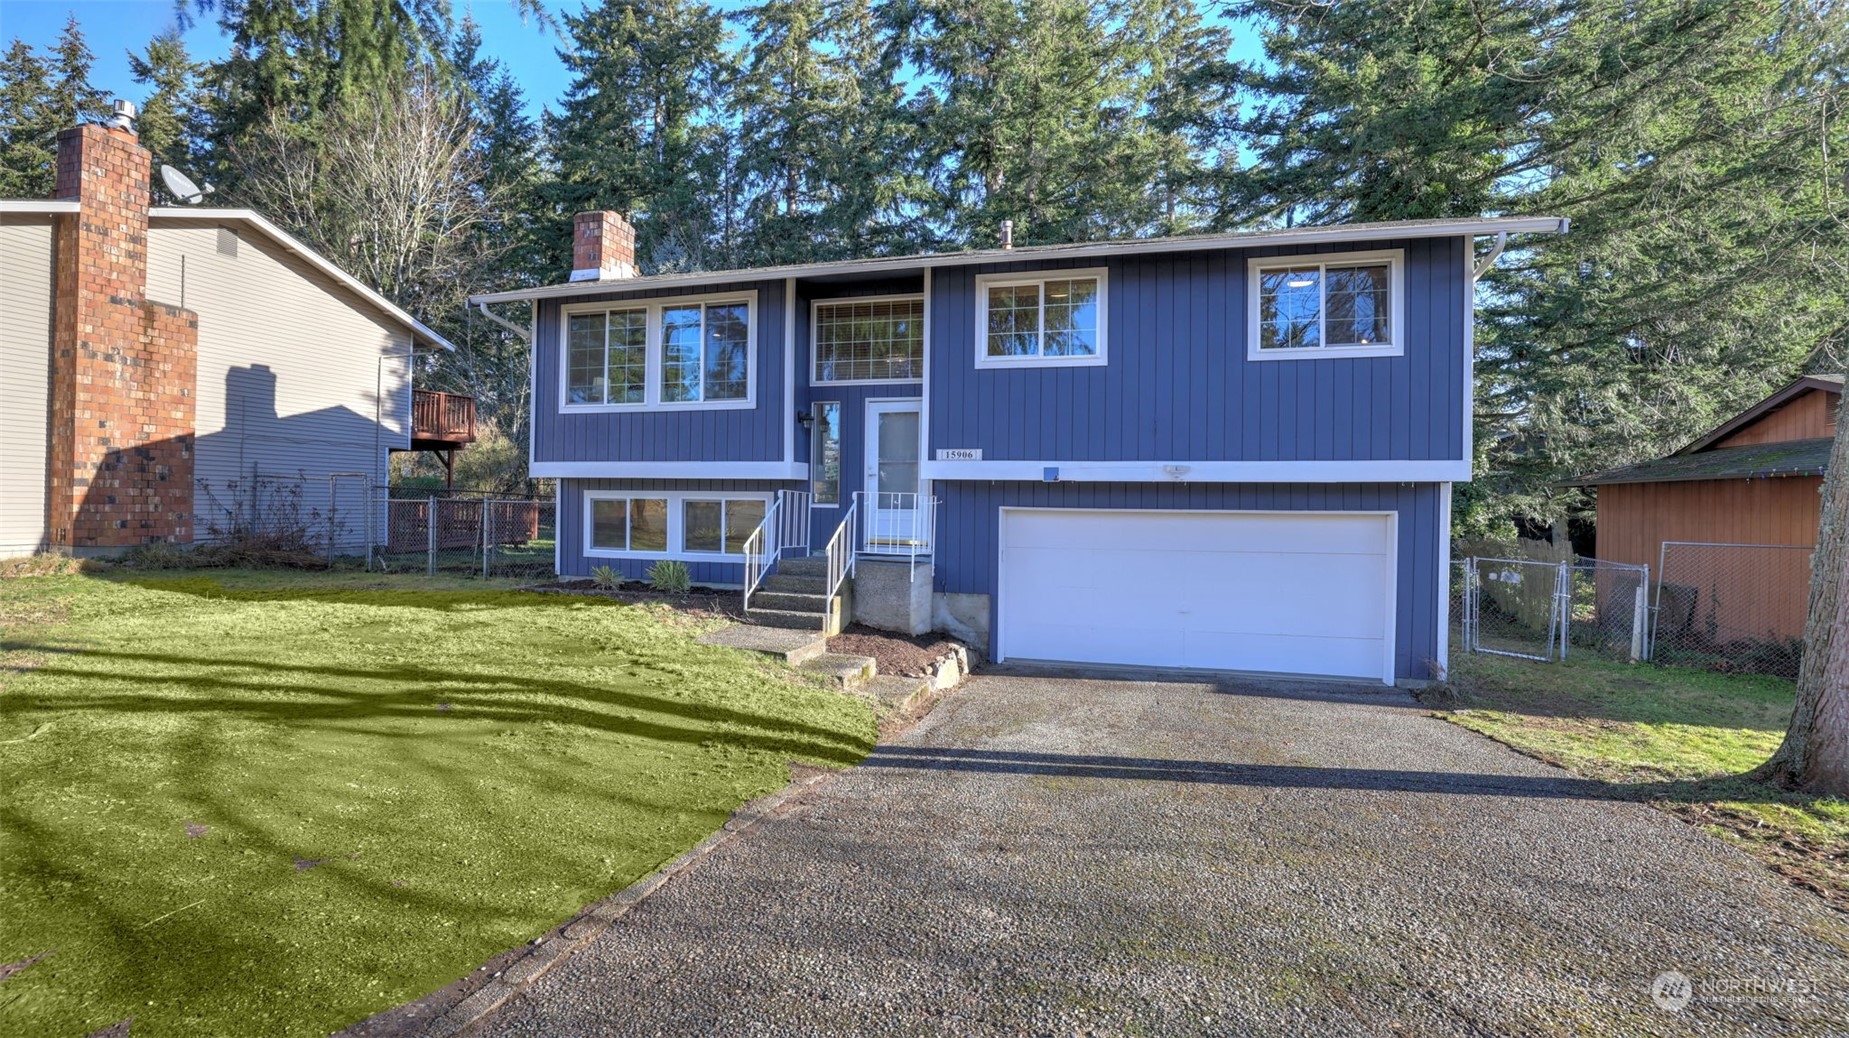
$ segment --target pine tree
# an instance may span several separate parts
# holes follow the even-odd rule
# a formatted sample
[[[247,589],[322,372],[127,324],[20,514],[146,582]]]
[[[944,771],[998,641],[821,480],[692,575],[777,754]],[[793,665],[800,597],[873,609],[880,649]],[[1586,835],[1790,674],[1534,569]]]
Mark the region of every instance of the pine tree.
[[[178,29],[171,29],[153,37],[143,54],[129,53],[130,72],[136,83],[154,88],[141,103],[137,127],[141,143],[153,153],[155,169],[164,163],[186,171],[193,166],[194,154],[201,128],[202,112],[198,80],[200,65],[192,60]]]
[[[48,99],[51,92],[51,72],[48,64],[21,40],[15,39],[0,60],[0,197],[46,197],[53,191],[55,163],[54,136],[58,128],[48,114]]]
[[[715,126],[716,112],[734,67],[724,48],[725,26],[711,7],[696,0],[605,0],[580,15],[564,17],[573,46],[560,54],[575,77],[556,116],[548,117],[546,130],[558,179],[547,187],[546,198],[558,214],[607,208],[630,215],[638,227],[638,264],[646,271],[706,268],[721,237],[723,133]],[[569,263],[568,220],[559,220],[553,249],[560,268]]]

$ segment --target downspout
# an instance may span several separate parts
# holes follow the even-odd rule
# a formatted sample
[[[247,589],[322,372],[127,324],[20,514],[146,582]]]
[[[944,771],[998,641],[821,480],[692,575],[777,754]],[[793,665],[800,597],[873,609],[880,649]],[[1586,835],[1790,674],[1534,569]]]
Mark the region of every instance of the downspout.
[[[1472,273],[1472,283],[1480,280],[1494,265],[1505,250],[1509,234],[1505,231],[1497,234],[1496,239],[1489,253],[1474,266]]]
[[[487,302],[481,301],[475,304],[476,308],[483,316],[519,337],[523,341],[531,343],[531,335],[529,331],[489,311]]]

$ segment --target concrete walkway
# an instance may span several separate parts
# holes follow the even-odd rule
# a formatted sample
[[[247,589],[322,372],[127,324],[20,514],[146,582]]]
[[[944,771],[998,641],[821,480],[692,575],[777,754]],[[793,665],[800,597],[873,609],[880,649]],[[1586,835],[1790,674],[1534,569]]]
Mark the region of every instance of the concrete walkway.
[[[473,1032],[490,1035],[818,1034],[1742,1034],[1849,1034],[1849,922],[1724,844],[1646,806],[1609,800],[1599,785],[1570,778],[1425,714],[1400,693],[1243,680],[1225,685],[1000,674],[977,677],[898,743],[804,796],[789,813],[703,859]],[[1673,977],[1651,990],[1670,970],[1693,980],[1685,1006]]]

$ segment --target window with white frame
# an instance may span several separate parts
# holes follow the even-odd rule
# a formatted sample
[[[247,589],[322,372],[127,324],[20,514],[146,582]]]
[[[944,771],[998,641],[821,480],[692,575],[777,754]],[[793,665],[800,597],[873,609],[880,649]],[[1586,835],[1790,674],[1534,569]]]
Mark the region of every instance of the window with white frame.
[[[754,297],[682,298],[612,304],[575,304],[563,309],[561,407],[566,409],[608,410],[634,408],[751,407],[755,340],[753,332]]]
[[[630,554],[665,554],[669,551],[668,502],[666,498],[644,496],[628,497],[602,496],[590,499],[588,507],[590,520],[587,527],[587,548],[594,552]]]
[[[682,549],[689,553],[742,554],[746,540],[765,518],[766,501],[756,498],[689,499],[682,501]]]
[[[854,299],[814,302],[812,309],[812,338],[814,358],[814,381],[818,383],[892,381],[915,381],[923,377],[923,298],[919,297]]]
[[[811,434],[811,458],[812,506],[837,505],[841,504],[842,484],[842,472],[841,403],[831,401],[818,401],[811,404],[812,427]]]
[[[742,555],[746,539],[761,525],[770,505],[770,494],[745,492],[607,491],[586,491],[584,502],[584,553],[591,557],[629,557],[735,561]]]
[[[1403,354],[1401,326],[1402,297],[1402,252],[1397,251],[1337,254],[1283,258],[1252,263],[1248,289],[1252,304],[1248,356],[1253,359],[1389,356]]]
[[[977,278],[977,366],[1003,366],[1019,364],[1105,364],[1106,274],[1102,269],[1034,273],[1030,275],[985,275]]]

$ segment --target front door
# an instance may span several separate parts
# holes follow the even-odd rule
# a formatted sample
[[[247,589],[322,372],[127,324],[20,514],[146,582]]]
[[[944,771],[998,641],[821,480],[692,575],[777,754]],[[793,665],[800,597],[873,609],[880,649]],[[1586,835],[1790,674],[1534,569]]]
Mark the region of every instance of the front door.
[[[921,441],[920,402],[916,400],[873,399],[867,402],[865,486],[868,495],[862,500],[865,551],[876,553],[910,553],[928,549],[925,524],[920,521],[920,476]]]

